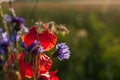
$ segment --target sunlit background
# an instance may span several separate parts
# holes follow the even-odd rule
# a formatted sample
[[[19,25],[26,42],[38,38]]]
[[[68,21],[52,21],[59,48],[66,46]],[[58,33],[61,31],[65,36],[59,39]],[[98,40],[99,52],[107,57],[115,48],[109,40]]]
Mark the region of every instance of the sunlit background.
[[[35,23],[35,21],[40,20],[44,22],[55,21],[57,25],[58,24],[64,24],[70,31],[69,35],[64,36],[57,34],[58,35],[58,39],[61,43],[61,41],[67,42],[70,48],[71,52],[71,57],[69,60],[63,61],[59,61],[55,59],[53,65],[52,69],[58,69],[58,71],[57,75],[60,79],[61,80],[120,80],[120,0],[14,0],[12,4],[15,9],[17,15],[22,17],[26,19],[26,26],[31,27],[30,25]],[[8,5],[7,0],[3,0],[4,2],[3,6],[4,12],[8,13],[8,8],[7,10]],[[3,76],[0,76],[1,80]]]

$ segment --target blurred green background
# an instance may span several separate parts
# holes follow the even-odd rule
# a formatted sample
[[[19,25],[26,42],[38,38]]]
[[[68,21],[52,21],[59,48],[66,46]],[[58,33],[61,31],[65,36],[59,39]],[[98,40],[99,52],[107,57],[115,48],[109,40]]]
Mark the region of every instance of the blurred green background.
[[[34,21],[40,20],[44,22],[55,21],[57,25],[58,24],[63,24],[67,26],[70,31],[69,35],[64,36],[57,34],[58,38],[58,42],[66,42],[69,46],[71,51],[71,55],[70,59],[66,61],[62,61],[54,60],[52,69],[58,69],[57,77],[58,75],[60,80],[120,80],[120,8],[120,4],[119,0],[102,0],[104,1],[99,0],[77,1],[78,2],[66,0],[66,2],[62,1],[63,0],[58,1],[58,0],[47,1],[43,1],[43,0],[37,3],[28,1],[24,2],[25,0],[17,0],[20,1],[24,1],[22,2],[13,2],[13,5],[16,11],[16,14],[26,19],[26,26],[30,27],[30,25],[34,23]],[[7,6],[8,8],[8,3],[3,3],[4,12],[8,12]],[[36,8],[33,11],[33,7],[36,3]],[[31,22],[31,17],[32,19],[33,22]]]

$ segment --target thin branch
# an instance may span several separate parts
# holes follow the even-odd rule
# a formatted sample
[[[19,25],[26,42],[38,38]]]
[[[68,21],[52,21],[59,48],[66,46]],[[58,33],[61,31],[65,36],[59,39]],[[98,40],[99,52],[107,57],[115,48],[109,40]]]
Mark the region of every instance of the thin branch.
[[[31,25],[31,20],[34,16],[35,11],[37,7],[38,3],[39,0],[36,0],[36,1],[32,10],[32,12],[30,16],[30,23]]]
[[[13,1],[9,0],[9,7],[12,8],[12,2]]]

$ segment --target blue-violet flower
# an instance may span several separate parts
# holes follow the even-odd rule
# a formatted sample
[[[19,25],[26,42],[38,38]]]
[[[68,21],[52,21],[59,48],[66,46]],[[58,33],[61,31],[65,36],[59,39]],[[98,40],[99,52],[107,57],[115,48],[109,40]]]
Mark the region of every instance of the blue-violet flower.
[[[56,50],[54,54],[52,56],[54,59],[56,57],[60,60],[64,60],[69,59],[70,55],[70,51],[68,46],[64,43],[61,43],[56,45]]]
[[[9,15],[7,14],[6,13],[3,17],[6,22],[7,23],[8,23],[12,22],[13,18]]]
[[[30,46],[27,47],[26,48],[22,42],[22,48],[24,48],[23,52],[32,52],[34,54],[38,53],[42,53],[43,51],[43,49],[40,45],[39,41],[35,40]]]
[[[9,42],[9,37],[7,33],[5,31],[3,34],[2,29],[0,29],[0,54],[2,54],[7,53],[8,49],[8,46],[12,45],[11,44],[10,40]]]

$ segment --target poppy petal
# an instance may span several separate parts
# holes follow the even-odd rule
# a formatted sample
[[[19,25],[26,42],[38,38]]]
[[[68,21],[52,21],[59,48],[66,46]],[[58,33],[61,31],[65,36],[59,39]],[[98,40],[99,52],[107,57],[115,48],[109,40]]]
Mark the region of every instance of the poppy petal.
[[[47,51],[51,49],[55,46],[57,39],[57,37],[50,31],[48,30],[47,30],[43,31],[43,32],[39,34],[40,43],[44,50],[45,51]]]
[[[21,53],[20,53],[18,57],[19,63],[20,72],[22,80],[24,80],[25,77],[30,78],[32,78],[33,73],[32,68],[30,63],[25,63],[24,61],[24,57],[25,55]],[[35,65],[36,71],[36,75],[37,77],[39,70],[38,72],[39,66],[40,65],[40,74],[42,74],[48,72],[48,69],[49,71],[52,66],[52,60],[50,59],[51,58],[46,55],[42,53],[40,54],[39,55],[40,59],[40,63],[39,65]],[[38,60],[35,60],[35,62],[36,64]],[[54,74],[52,73],[49,74],[54,75],[55,73]]]
[[[57,70],[56,70],[52,72],[47,72],[43,74],[41,74],[40,79],[41,80],[59,80],[57,76],[54,75],[57,73]]]
[[[32,44],[35,40],[36,38],[37,40],[37,32],[35,27],[34,26],[30,28],[29,33],[26,34],[22,36],[22,42],[24,43],[25,47],[27,47]]]
[[[56,70],[52,72],[49,72],[50,76],[50,80],[59,80],[57,76],[54,75],[59,71],[57,70]]]
[[[38,63],[34,66],[36,66],[36,75],[38,75],[38,72],[40,68],[40,74],[47,72],[49,69],[50,71],[50,69],[52,66],[52,60],[46,55],[42,53],[37,55],[36,56],[35,63]],[[39,61],[40,61],[40,62],[39,63]]]
[[[22,80],[24,80],[25,76],[25,67],[24,58],[24,54],[20,53],[19,52],[18,57],[19,67]]]
[[[25,77],[30,78],[32,78],[32,68],[30,64],[31,63],[27,63],[25,66]]]
[[[32,78],[32,69],[30,63],[26,63],[26,65],[24,61],[24,56],[26,56],[22,53],[21,52],[18,56],[19,64],[20,72],[22,80],[24,80],[25,77],[30,78]]]
[[[40,73],[44,73],[51,69],[52,65],[52,60],[50,59],[51,58],[44,54],[41,54],[40,59]]]

